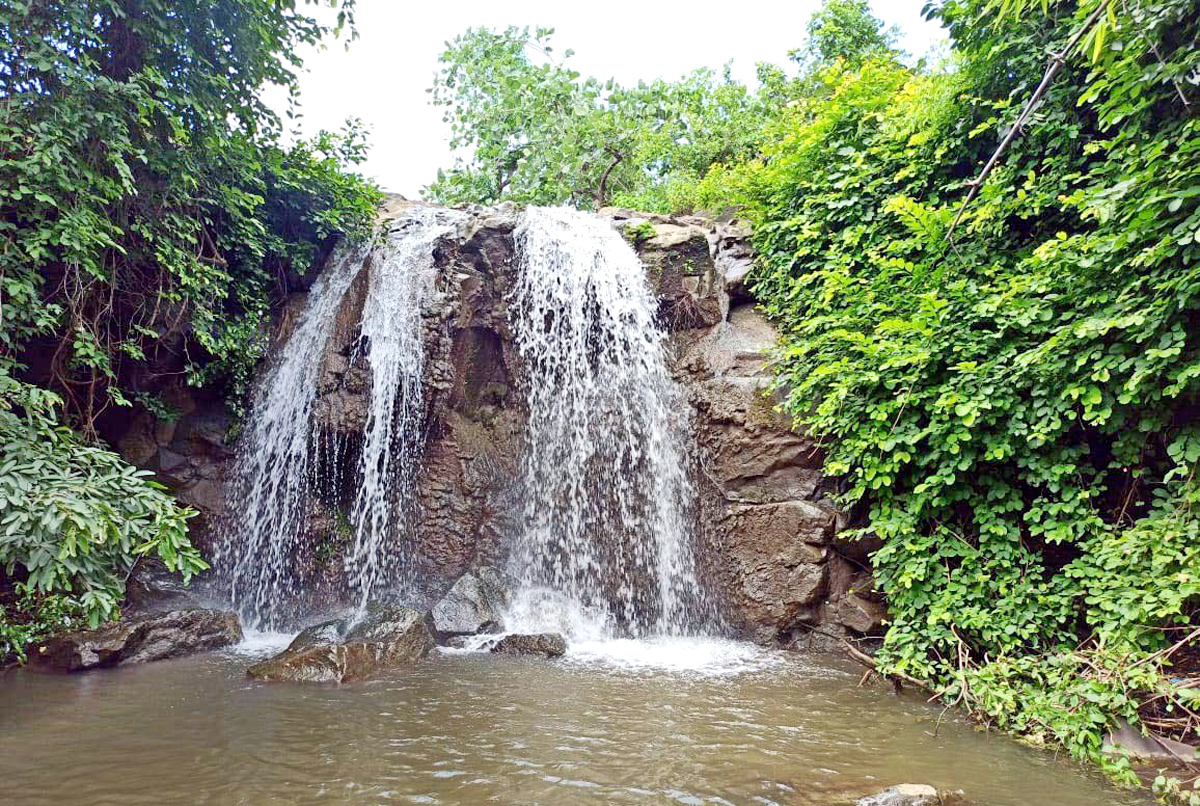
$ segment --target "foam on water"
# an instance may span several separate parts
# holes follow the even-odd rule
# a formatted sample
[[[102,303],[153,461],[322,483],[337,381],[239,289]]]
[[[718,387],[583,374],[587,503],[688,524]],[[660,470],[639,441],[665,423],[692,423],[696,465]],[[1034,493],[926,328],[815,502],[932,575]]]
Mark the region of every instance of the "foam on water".
[[[276,654],[286,648],[295,639],[295,633],[285,632],[263,631],[252,629],[246,629],[241,642],[226,649],[227,653],[252,657],[268,656]]]
[[[604,668],[616,671],[698,675],[703,676],[728,676],[756,672],[778,667],[796,659],[749,643],[719,638],[667,636],[641,639],[604,637],[597,634],[589,638],[572,640],[568,645],[566,654],[559,662],[582,667]],[[509,633],[465,637],[461,647],[440,647],[442,654],[457,655],[487,652],[494,643]]]
[[[691,673],[709,676],[735,675],[764,670],[788,662],[782,655],[748,643],[718,638],[665,636],[651,639],[612,639],[575,642],[569,645],[565,660],[571,663],[602,666],[631,671]]]

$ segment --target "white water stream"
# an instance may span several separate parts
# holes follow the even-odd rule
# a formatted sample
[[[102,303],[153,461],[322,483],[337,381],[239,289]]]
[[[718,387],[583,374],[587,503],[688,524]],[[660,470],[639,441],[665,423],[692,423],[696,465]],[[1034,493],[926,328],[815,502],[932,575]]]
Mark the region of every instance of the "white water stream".
[[[346,570],[362,612],[374,592],[385,586],[406,594],[410,556],[405,538],[413,528],[410,504],[422,440],[424,408],[423,378],[425,355],[421,315],[422,303],[433,291],[435,278],[434,247],[437,240],[451,233],[458,213],[419,206],[391,228],[385,248],[377,251],[370,273],[370,285],[362,317],[360,354],[355,360],[365,360],[371,368],[372,380],[369,411],[359,468],[359,484],[351,515],[355,541],[346,559]]]
[[[230,600],[250,628],[274,626],[290,617],[291,604],[301,592],[292,560],[299,552],[303,538],[303,524],[309,493],[314,484],[312,414],[324,350],[334,326],[336,310],[367,255],[367,249],[359,247],[343,251],[315,281],[308,294],[307,303],[289,339],[279,351],[272,368],[257,390],[236,463],[234,488],[240,492],[233,500],[236,524],[226,531],[218,547],[213,564],[227,576]]]
[[[345,446],[320,446],[313,415],[322,366],[340,305],[354,279],[369,260],[369,284],[360,324],[361,336],[352,359],[370,366],[371,385],[367,420],[360,453],[348,527],[353,540],[345,557],[345,580],[359,608],[385,589],[403,596],[407,583],[408,555],[406,538],[411,528],[410,500],[421,445],[424,414],[422,304],[435,288],[434,244],[451,231],[460,213],[417,206],[393,223],[385,241],[372,249],[362,247],[345,251],[314,283],[298,323],[259,388],[242,442],[236,474],[241,494],[234,506],[234,522],[226,531],[215,561],[228,580],[230,598],[249,629],[277,630],[292,623],[304,594],[300,560],[312,551],[304,532],[310,502],[327,479],[319,479],[318,447],[340,452]]]
[[[656,304],[639,257],[605,219],[565,208],[529,208],[515,234],[519,261],[517,282],[510,298],[512,323],[528,375],[526,398],[529,418],[521,467],[522,525],[511,564],[521,584],[508,624],[517,631],[553,629],[576,639],[685,634],[703,628],[707,612],[695,568],[692,522],[694,495],[688,475],[690,426],[686,401],[667,371],[664,334],[655,321]]]

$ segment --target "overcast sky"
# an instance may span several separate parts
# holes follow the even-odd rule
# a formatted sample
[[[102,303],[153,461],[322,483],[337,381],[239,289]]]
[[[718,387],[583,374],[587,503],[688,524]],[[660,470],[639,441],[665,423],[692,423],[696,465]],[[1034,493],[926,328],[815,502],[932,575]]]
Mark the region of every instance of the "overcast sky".
[[[568,64],[583,74],[625,83],[661,78],[675,79],[703,65],[717,69],[732,59],[735,78],[753,85],[757,61],[785,64],[788,51],[802,43],[806,23],[821,0],[744,0],[711,4],[649,2],[601,4],[535,0],[455,0],[427,5],[390,0],[357,0],[357,24],[360,36],[346,51],[340,43],[306,56],[306,71],[301,77],[301,130],[306,135],[339,127],[347,117],[360,117],[368,126],[371,151],[363,170],[386,189],[413,198],[452,160],[441,110],[430,106],[428,93],[445,43],[469,27],[553,26],[555,50],[575,49]],[[876,16],[902,29],[902,48],[918,57],[943,40],[943,31],[920,17],[924,0],[871,0]],[[266,97],[281,113],[287,105],[283,93],[268,92]]]

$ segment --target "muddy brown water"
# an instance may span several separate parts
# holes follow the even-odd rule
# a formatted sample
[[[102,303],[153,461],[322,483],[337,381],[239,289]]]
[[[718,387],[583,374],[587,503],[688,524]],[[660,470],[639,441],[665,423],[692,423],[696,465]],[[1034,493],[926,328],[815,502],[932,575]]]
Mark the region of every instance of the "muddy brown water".
[[[375,804],[845,804],[890,784],[913,781],[962,790],[979,806],[1143,806],[1149,799],[1113,789],[1100,776],[1061,758],[979,730],[952,714],[938,721],[940,709],[915,696],[896,696],[882,686],[857,687],[860,669],[840,658],[765,652],[745,645],[681,641],[656,644],[621,642],[576,647],[563,661],[550,662],[473,653],[437,654],[417,667],[373,683],[336,687],[254,683],[244,678],[244,668],[277,644],[263,640],[236,650],[68,677],[17,671],[0,676],[0,801],[9,804]]]

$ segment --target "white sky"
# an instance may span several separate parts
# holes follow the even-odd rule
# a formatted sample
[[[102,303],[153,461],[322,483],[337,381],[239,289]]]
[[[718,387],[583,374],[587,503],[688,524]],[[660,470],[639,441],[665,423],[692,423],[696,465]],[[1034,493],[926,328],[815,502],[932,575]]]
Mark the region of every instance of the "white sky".
[[[441,120],[442,110],[430,105],[428,92],[445,43],[469,27],[544,26],[556,29],[552,41],[558,54],[570,47],[576,54],[566,63],[584,75],[626,83],[659,78],[675,79],[703,65],[717,69],[732,59],[735,78],[753,86],[757,61],[786,64],[788,51],[802,44],[806,22],[821,0],[742,0],[735,2],[662,3],[658,2],[596,4],[539,0],[455,0],[427,5],[395,0],[357,0],[358,39],[347,50],[339,43],[306,56],[306,72],[301,77],[301,132],[308,136],[323,128],[338,129],[347,117],[359,117],[367,124],[371,149],[363,170],[386,189],[414,199],[436,176],[437,168],[451,165],[448,127]],[[942,41],[944,31],[920,17],[924,0],[871,0],[876,16],[902,29],[902,48],[917,57]],[[267,92],[266,97],[282,114],[287,104],[283,92]]]

